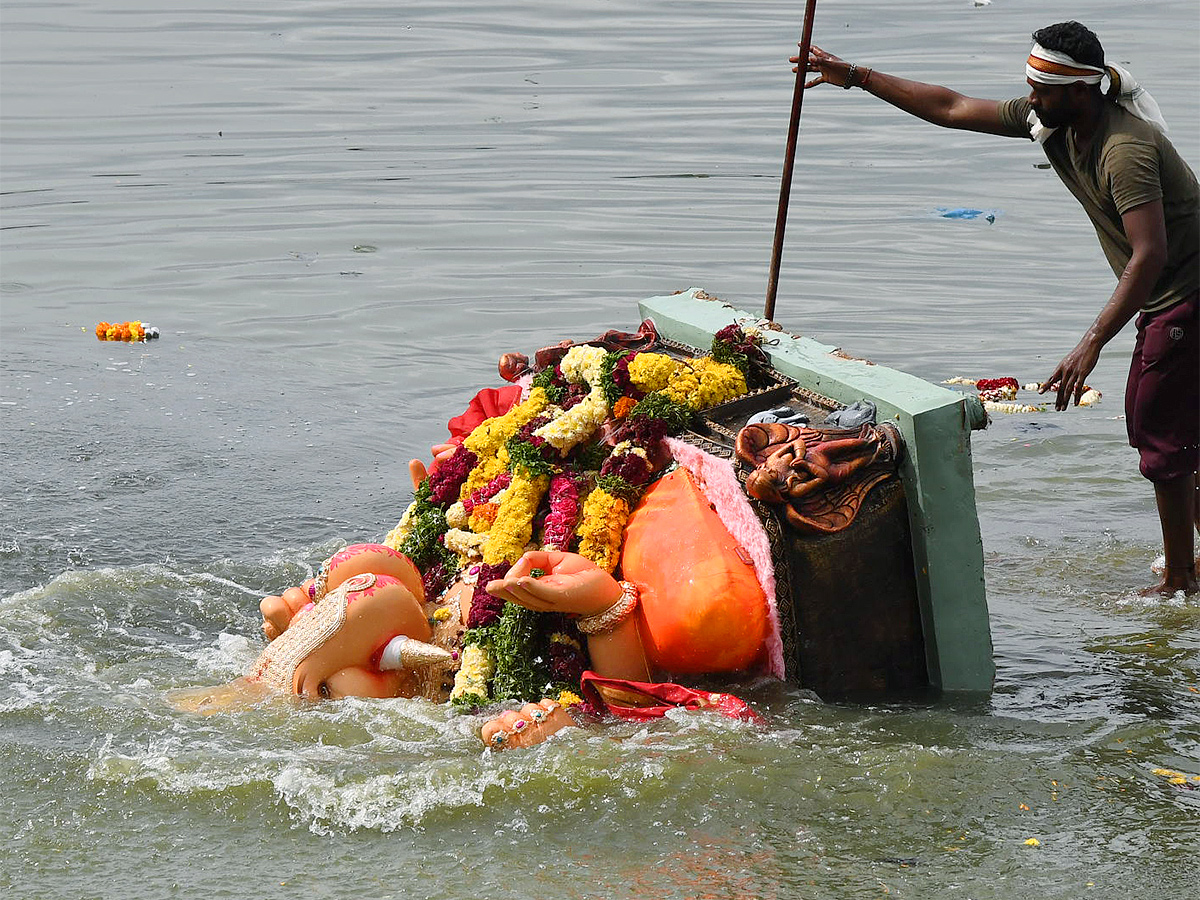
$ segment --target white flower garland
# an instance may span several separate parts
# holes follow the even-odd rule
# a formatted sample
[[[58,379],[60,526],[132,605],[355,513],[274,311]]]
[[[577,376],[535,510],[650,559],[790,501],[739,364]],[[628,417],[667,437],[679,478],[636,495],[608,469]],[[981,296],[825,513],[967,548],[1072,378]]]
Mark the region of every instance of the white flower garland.
[[[588,438],[603,425],[609,414],[609,405],[601,386],[597,384],[584,399],[550,422],[534,431],[534,435],[542,438],[564,454]]]
[[[560,364],[560,370],[568,382],[575,383],[585,383],[594,386],[599,385],[603,362],[607,354],[603,348],[586,345],[580,345],[569,349]]]

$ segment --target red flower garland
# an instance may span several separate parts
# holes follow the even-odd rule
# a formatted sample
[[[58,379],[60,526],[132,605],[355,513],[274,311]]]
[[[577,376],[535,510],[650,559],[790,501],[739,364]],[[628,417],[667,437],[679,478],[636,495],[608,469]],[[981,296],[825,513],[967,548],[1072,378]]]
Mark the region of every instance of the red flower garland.
[[[1019,389],[1020,385],[1016,379],[1012,377],[1003,377],[999,378],[991,378],[979,379],[976,383],[977,389],[981,392],[986,392],[996,390],[1007,387],[1015,390]]]
[[[476,454],[460,444],[452,455],[440,465],[429,475],[430,501],[435,504],[444,505],[454,502],[458,497],[461,487],[478,461]]]
[[[552,477],[548,491],[549,511],[544,521],[543,544],[552,545],[560,551],[568,550],[573,539],[580,509],[578,487],[575,479],[569,475],[560,474]]]
[[[477,567],[473,567],[477,577],[473,592],[467,628],[485,627],[493,624],[499,620],[507,601],[493,596],[486,591],[487,584],[494,580],[503,578],[511,566],[507,562],[491,565],[481,563]]]
[[[493,497],[511,484],[512,474],[506,471],[498,475],[481,488],[473,492],[463,503],[465,511],[470,514],[475,507],[488,502]]]

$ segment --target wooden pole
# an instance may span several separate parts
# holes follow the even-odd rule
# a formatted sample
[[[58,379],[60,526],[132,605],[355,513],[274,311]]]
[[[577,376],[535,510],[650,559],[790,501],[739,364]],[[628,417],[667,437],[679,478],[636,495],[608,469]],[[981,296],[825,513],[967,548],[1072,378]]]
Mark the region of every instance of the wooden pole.
[[[799,125],[806,80],[816,0],[807,0],[798,57],[797,69],[781,185],[764,312],[766,320],[773,320],[789,201]]]

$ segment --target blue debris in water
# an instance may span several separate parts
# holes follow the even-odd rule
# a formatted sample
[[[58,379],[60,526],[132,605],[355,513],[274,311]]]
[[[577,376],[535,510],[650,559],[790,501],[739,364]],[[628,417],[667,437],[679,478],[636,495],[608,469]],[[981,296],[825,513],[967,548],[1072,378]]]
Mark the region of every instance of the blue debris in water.
[[[982,210],[970,208],[951,208],[939,207],[934,210],[941,217],[955,219],[973,219],[982,217],[990,223],[994,223],[996,217],[1001,214],[999,210]]]

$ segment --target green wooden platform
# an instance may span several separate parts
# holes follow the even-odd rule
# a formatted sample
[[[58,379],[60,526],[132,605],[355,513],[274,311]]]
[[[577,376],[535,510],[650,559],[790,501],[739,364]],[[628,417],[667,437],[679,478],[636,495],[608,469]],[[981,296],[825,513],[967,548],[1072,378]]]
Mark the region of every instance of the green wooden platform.
[[[975,502],[970,443],[971,429],[983,426],[984,412],[977,400],[883,366],[834,354],[835,348],[806,337],[777,332],[778,344],[766,347],[772,366],[807,389],[846,405],[865,398],[876,404],[879,421],[894,421],[904,436],[907,452],[900,471],[907,497],[930,682],[944,692],[990,692],[995,675],[984,582],[982,545]],[[697,288],[679,294],[648,298],[639,304],[642,316],[653,319],[662,337],[706,349],[716,332],[736,320],[756,321],[761,317],[712,298]]]

